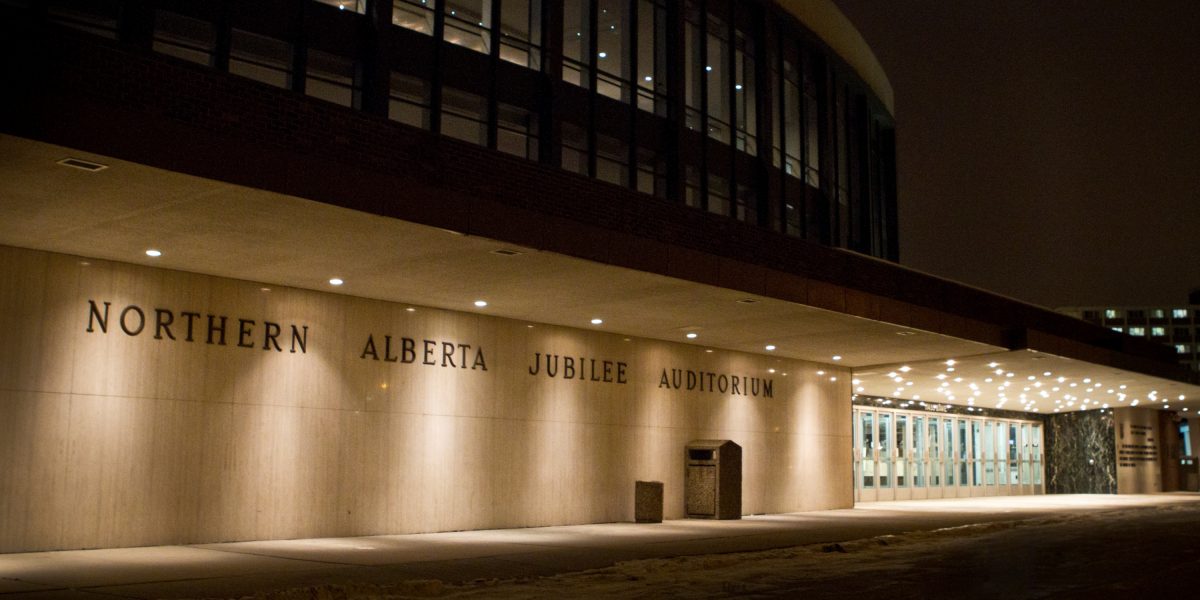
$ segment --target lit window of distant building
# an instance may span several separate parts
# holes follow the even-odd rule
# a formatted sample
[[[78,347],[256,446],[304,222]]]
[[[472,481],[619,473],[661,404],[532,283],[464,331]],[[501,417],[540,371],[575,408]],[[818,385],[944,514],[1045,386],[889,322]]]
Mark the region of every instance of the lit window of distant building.
[[[1166,332],[1164,327],[1152,327],[1151,332],[1152,336],[1160,337],[1161,336],[1165,336]]]
[[[1165,311],[1162,309],[1153,309],[1151,312],[1152,318],[1161,319],[1165,317]]]
[[[1145,327],[1130,327],[1128,333],[1133,336],[1144,337],[1145,335]]]
[[[1172,314],[1173,318],[1178,319],[1186,319],[1188,315],[1186,309],[1173,309]]]
[[[1121,327],[1112,327],[1111,329],[1116,332],[1120,333],[1123,332],[1123,328]]]
[[[1119,311],[1115,309],[1105,309],[1105,318],[1110,319],[1114,319],[1119,317]]]
[[[1186,344],[1175,344],[1175,348],[1178,354],[1185,354],[1189,351]]]

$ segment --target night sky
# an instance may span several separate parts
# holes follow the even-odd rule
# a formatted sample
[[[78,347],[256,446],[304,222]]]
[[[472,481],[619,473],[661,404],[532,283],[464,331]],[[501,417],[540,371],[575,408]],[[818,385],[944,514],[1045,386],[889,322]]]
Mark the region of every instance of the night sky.
[[[895,89],[898,148],[901,261],[903,265],[1049,307],[1102,304],[1172,305],[1185,303],[1188,290],[1200,287],[1200,1],[1030,0],[834,0],[869,42]]]

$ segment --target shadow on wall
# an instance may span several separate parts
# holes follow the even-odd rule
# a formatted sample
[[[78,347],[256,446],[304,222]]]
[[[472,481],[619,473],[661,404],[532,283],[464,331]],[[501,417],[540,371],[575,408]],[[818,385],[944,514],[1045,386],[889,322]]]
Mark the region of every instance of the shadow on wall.
[[[1045,432],[1047,493],[1056,494],[1074,494],[1078,493],[1117,494],[1114,424],[1112,411],[1078,411],[1062,414],[1048,415]]]

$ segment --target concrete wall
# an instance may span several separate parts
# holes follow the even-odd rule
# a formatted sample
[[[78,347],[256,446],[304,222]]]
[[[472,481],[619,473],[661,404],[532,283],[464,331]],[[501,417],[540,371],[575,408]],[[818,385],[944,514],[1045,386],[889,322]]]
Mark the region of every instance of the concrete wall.
[[[1116,409],[1114,413],[1114,431],[1117,453],[1117,493],[1150,493],[1162,491],[1162,467],[1160,461],[1160,452],[1162,445],[1159,410],[1129,407]]]
[[[849,374],[842,368],[682,345],[456,312],[287,288],[264,289],[259,284],[0,246],[0,552],[234,540],[354,535],[632,520],[635,479],[665,481],[666,518],[683,516],[683,447],[691,439],[728,438],[743,446],[743,513],[759,513],[851,507]],[[538,353],[587,357],[587,380],[555,378],[528,372]],[[724,377],[726,392],[661,387],[673,369],[712,373],[715,388]],[[216,329],[209,344],[209,314],[215,326],[226,316],[224,346]],[[308,328],[303,349],[292,338],[291,326]],[[747,378],[759,380],[758,395],[751,395]],[[403,338],[413,339],[413,353],[405,354]],[[597,359],[597,381],[591,380],[591,358]]]

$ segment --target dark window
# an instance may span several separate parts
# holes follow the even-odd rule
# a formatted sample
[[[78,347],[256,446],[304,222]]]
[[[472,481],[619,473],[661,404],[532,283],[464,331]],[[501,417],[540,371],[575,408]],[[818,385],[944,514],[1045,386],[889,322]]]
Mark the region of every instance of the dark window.
[[[487,144],[487,135],[486,100],[481,96],[464,91],[450,88],[444,88],[442,97],[441,133],[451,137],[483,146]]]
[[[355,65],[352,59],[310,49],[307,59],[307,80],[305,84],[305,93],[311,96],[344,106],[355,106]]]
[[[623,102],[631,102],[633,94],[632,75],[628,45],[631,39],[629,7],[629,0],[597,0],[596,62],[597,68],[597,89],[598,93]]]
[[[667,115],[666,95],[667,91],[666,62],[666,11],[660,1],[640,0],[638,4],[637,23],[637,56],[636,85],[638,89],[638,108],[663,117]]]
[[[207,66],[212,66],[215,35],[212,24],[205,21],[166,11],[158,10],[155,15],[155,27],[153,49],[156,52]]]
[[[720,19],[710,14],[707,20],[706,57],[704,65],[704,74],[706,82],[707,132],[710,137],[728,145],[731,141],[731,117],[730,94],[733,87],[733,75],[730,71],[730,45],[728,25]],[[727,210],[721,214],[728,214]]]
[[[434,0],[393,0],[392,22],[394,25],[422,33],[426,35],[432,35],[434,28]]]
[[[584,175],[588,175],[588,164],[587,137],[584,128],[572,123],[564,122],[561,127],[562,135],[562,169]]]
[[[315,0],[318,2],[336,7],[340,10],[346,10],[362,14],[365,10],[366,0]]]
[[[537,121],[536,116],[531,111],[518,107],[505,104],[498,104],[497,133],[497,150],[528,159],[536,159],[538,155]]]
[[[419,78],[393,72],[391,79],[388,115],[390,119],[425,129],[429,129],[430,108],[429,91],[428,83]]]
[[[244,31],[233,29],[229,67],[230,73],[249,78],[278,87],[289,88],[291,83],[291,65],[292,49],[290,43]]]
[[[488,55],[491,49],[491,29],[492,15],[490,0],[443,0],[445,8],[443,40]]]
[[[565,0],[563,4],[563,25],[562,29],[563,45],[563,55],[562,76],[564,81],[579,86],[587,88],[590,84],[589,68],[590,60],[590,28],[589,23],[590,9],[588,0]]]
[[[501,4],[501,36],[500,59],[536,70],[540,70],[541,22],[541,2],[537,0],[503,0]]]
[[[112,0],[83,3],[47,2],[46,12],[51,21],[78,30],[109,39],[117,39],[118,15],[121,9],[119,3]]]
[[[754,77],[755,69],[754,44],[750,38],[739,31],[735,35],[735,70],[734,83],[736,139],[734,144],[736,149],[751,155],[757,155],[757,90]]]

